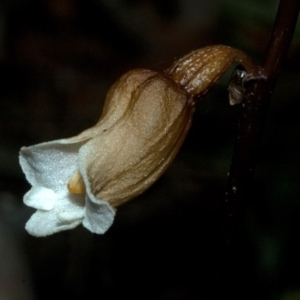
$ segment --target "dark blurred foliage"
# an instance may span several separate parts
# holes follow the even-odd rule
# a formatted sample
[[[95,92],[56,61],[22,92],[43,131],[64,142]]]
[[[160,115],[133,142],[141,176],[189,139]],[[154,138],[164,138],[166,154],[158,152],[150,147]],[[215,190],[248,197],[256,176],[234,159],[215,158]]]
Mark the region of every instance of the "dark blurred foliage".
[[[244,219],[244,228],[236,261],[237,276],[231,295],[215,288],[220,254],[218,246],[220,231],[221,204],[241,107],[229,107],[226,85],[230,72],[198,106],[191,130],[177,158],[165,175],[143,195],[120,208],[113,227],[103,236],[93,235],[80,226],[74,230],[39,239],[29,236],[22,228],[33,211],[22,204],[22,196],[30,188],[18,165],[18,151],[21,146],[71,136],[94,124],[99,117],[107,89],[122,74],[132,68],[141,67],[162,70],[176,58],[192,50],[206,45],[223,43],[240,48],[253,56],[258,62],[262,60],[271,30],[278,1],[249,0],[245,1],[147,0],[89,0],[1,0],[0,5],[0,72],[1,76],[0,109],[0,299],[111,299],[122,297],[132,299],[270,299],[300,300],[300,251],[298,240],[300,225],[300,187],[299,183],[300,123],[299,113],[300,81],[299,65],[300,37],[298,28],[288,57],[275,90],[260,151],[251,198]]]

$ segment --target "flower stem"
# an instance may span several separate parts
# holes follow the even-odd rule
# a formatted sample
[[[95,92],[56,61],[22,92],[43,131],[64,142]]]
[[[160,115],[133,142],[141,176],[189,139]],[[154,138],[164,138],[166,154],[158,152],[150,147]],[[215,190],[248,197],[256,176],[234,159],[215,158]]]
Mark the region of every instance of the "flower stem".
[[[223,261],[227,261],[226,265],[221,266],[224,277],[228,271],[228,263],[232,263],[234,249],[238,246],[238,240],[241,236],[242,221],[244,216],[244,208],[251,193],[252,182],[253,178],[253,172],[259,149],[259,143],[261,139],[267,115],[269,104],[281,66],[287,55],[292,39],[300,7],[300,0],[281,0],[279,6],[270,41],[266,52],[266,56],[261,66],[264,79],[249,81],[245,87],[243,103],[243,110],[239,122],[237,137],[232,159],[226,190],[226,194],[224,203],[225,213],[225,221],[222,228],[222,235]],[[236,276],[232,272],[232,276]]]

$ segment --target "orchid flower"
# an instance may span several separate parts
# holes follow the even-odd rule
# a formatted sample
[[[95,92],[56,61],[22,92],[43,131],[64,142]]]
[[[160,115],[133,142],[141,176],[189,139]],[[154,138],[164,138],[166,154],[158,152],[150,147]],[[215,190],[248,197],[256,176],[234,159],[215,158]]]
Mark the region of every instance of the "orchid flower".
[[[158,179],[171,163],[179,149],[189,129],[194,111],[195,96],[204,95],[207,91],[235,60],[250,66],[249,59],[241,51],[225,46],[212,46],[193,52],[174,63],[164,74],[148,70],[140,69],[130,71],[121,77],[111,88],[108,93],[101,118],[95,126],[72,138],[62,139],[21,148],[20,155],[20,164],[32,188],[24,197],[24,203],[37,210],[30,218],[25,227],[28,232],[35,236],[46,236],[60,231],[74,228],[80,224],[92,232],[99,234],[106,232],[113,222],[116,210],[118,206],[142,193]]]

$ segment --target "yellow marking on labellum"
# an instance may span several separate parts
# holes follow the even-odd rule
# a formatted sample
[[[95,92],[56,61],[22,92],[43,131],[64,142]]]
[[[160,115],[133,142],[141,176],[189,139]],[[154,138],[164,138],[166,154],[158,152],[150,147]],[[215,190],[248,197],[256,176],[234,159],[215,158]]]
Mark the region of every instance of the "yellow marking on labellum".
[[[81,173],[77,170],[71,177],[67,185],[68,191],[73,194],[83,194],[86,192],[86,188],[82,177]]]

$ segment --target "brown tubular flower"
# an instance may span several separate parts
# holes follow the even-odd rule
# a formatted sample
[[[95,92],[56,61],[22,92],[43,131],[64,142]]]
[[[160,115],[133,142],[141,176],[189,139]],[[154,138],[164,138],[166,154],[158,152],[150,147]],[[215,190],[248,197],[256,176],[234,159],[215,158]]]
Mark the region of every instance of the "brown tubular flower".
[[[20,152],[20,164],[32,188],[24,197],[24,203],[38,210],[25,225],[28,232],[36,236],[45,236],[62,230],[71,229],[81,223],[91,232],[102,234],[112,225],[115,213],[115,208],[142,193],[158,179],[171,163],[179,149],[190,127],[195,105],[195,97],[202,97],[234,61],[242,63],[250,76],[256,76],[258,72],[251,60],[241,51],[225,46],[211,46],[191,53],[174,63],[164,74],[149,70],[139,69],[131,71],[122,76],[109,90],[101,118],[95,126],[74,137],[40,144],[29,147],[23,147]]]

